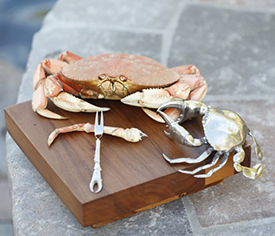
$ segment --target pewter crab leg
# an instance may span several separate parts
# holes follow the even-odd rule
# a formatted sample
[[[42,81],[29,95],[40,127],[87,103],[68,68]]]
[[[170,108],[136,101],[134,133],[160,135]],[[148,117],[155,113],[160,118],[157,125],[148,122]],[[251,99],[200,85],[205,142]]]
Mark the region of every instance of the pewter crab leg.
[[[207,150],[202,153],[199,157],[194,159],[195,158],[187,158],[183,157],[181,158],[171,159],[163,153],[164,154],[162,154],[165,159],[170,163],[172,164],[175,163],[187,163],[192,164],[202,162],[204,160],[212,153],[214,149],[211,147],[210,146]]]
[[[259,160],[262,160],[263,156],[261,149],[254,136],[252,132],[250,131],[249,130],[248,135],[250,135],[250,136],[253,140],[255,145],[255,149],[256,155]]]
[[[219,170],[227,163],[228,159],[229,153],[224,153],[224,155],[221,161],[218,166],[210,170],[208,173],[199,175],[195,175],[196,178],[206,178],[212,176],[213,173]]]
[[[201,171],[202,170],[209,168],[215,165],[218,161],[221,155],[221,154],[217,152],[214,157],[211,163],[207,164],[203,166],[201,166],[197,168],[192,171],[182,170],[178,170],[179,172],[187,174],[191,174],[193,175]]]
[[[239,163],[243,162],[243,161],[245,157],[245,153],[242,147],[243,146],[237,146],[235,149],[236,153],[233,158],[234,166],[235,170],[238,172],[243,172],[243,175],[251,179],[256,179],[262,176],[263,174],[263,168],[262,164],[258,164],[252,167],[253,168],[249,167],[243,166]]]

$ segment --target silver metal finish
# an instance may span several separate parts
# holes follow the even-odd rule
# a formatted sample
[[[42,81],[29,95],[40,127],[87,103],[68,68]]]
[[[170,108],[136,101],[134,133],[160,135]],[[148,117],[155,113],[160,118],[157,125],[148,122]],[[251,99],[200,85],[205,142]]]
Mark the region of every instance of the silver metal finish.
[[[95,129],[94,133],[96,138],[96,146],[94,160],[95,166],[94,164],[94,169],[92,178],[90,184],[90,188],[91,192],[94,192],[94,189],[97,187],[97,191],[96,189],[95,193],[97,193],[101,191],[103,186],[102,182],[101,171],[102,170],[100,164],[100,146],[101,142],[100,139],[103,135],[104,122],[103,119],[103,112],[101,111],[100,125],[99,123],[98,125],[98,112],[96,112],[95,123]]]
[[[213,151],[218,151],[211,163],[200,167],[192,171],[179,170],[182,173],[191,174],[195,174],[202,170],[209,168],[215,165],[221,156],[223,156],[218,166],[212,169],[206,174],[195,175],[195,177],[201,178],[210,177],[215,172],[222,168],[226,163],[231,152],[235,152],[233,159],[234,167],[237,172],[242,172],[247,178],[256,179],[262,176],[263,172],[263,168],[262,164],[258,164],[251,168],[240,165],[246,157],[242,147],[246,139],[247,135],[251,136],[255,145],[256,156],[260,161],[262,158],[262,153],[261,149],[252,133],[246,124],[239,115],[231,111],[222,109],[216,109],[196,101],[172,101],[166,103],[159,107],[157,111],[166,123],[169,131],[164,131],[169,138],[183,144],[191,146],[200,146],[204,144],[208,144],[211,146],[196,159],[184,157],[181,158],[171,159],[164,154],[163,157],[170,163],[198,163],[206,159]],[[203,115],[202,123],[204,131],[205,137],[197,138],[192,137],[188,131],[183,127],[178,124],[198,115]],[[176,121],[173,120],[162,111],[168,108],[175,108],[181,111],[180,118]]]

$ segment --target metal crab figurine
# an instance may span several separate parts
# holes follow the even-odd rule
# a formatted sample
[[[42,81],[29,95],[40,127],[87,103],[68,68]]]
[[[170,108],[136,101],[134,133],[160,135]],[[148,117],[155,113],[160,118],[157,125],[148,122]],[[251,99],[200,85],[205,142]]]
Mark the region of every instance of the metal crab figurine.
[[[195,174],[205,169],[212,167],[217,163],[221,156],[223,156],[218,166],[211,169],[208,173],[195,175],[195,177],[201,178],[210,177],[215,172],[222,168],[226,163],[231,152],[235,152],[233,157],[234,167],[237,172],[243,172],[244,176],[252,179],[256,179],[262,176],[263,172],[263,168],[262,164],[258,164],[251,168],[247,167],[241,165],[245,157],[245,153],[242,147],[246,139],[247,135],[251,136],[255,144],[255,151],[258,159],[262,160],[262,153],[260,147],[252,133],[246,124],[239,115],[231,111],[208,106],[203,103],[194,101],[172,101],[161,105],[157,111],[165,121],[170,132],[165,131],[165,134],[170,138],[182,144],[186,144],[192,146],[200,146],[208,143],[211,146],[196,159],[184,157],[182,158],[171,159],[164,154],[163,157],[170,163],[188,163],[192,164],[201,162],[207,158],[212,152],[216,151],[216,152],[211,163],[197,168],[192,171],[180,170],[178,172],[189,174]],[[178,124],[198,115],[203,115],[202,123],[205,135],[205,137],[199,138],[193,138],[187,130]],[[168,108],[175,108],[181,111],[181,114],[177,122],[161,111]]]
[[[79,98],[108,99],[122,99],[122,102],[129,105],[152,108],[157,108],[162,104],[175,98],[184,99],[189,99],[202,101],[206,93],[207,87],[206,81],[200,74],[199,70],[194,65],[186,66],[181,66],[170,69],[150,58],[142,56],[126,54],[113,54],[115,53],[97,55],[85,58],[81,57],[69,52],[63,52],[58,58],[58,60],[51,59],[47,59],[39,63],[35,71],[33,81],[34,90],[33,94],[32,105],[33,110],[42,116],[55,119],[63,119],[64,117],[52,112],[47,109],[47,101],[49,97],[55,105],[65,110],[76,112],[93,112],[102,110],[106,112],[110,108],[101,108],[93,105]]]

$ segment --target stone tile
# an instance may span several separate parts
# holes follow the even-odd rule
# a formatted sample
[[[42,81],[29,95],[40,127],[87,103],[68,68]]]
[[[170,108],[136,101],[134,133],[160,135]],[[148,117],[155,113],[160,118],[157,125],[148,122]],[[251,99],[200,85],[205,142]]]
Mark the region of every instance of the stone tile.
[[[215,225],[207,227],[201,227],[194,209],[193,204],[188,196],[181,199],[184,205],[189,218],[194,235],[199,236],[230,236],[234,235],[243,236],[258,236],[260,235],[273,236],[275,227],[275,217],[268,218],[261,220],[243,221],[235,223],[222,225]]]
[[[273,167],[273,158],[275,149],[271,142],[274,138],[275,132],[275,125],[273,119],[275,112],[274,102],[268,101],[250,101],[228,102],[211,102],[212,107],[217,106],[233,110],[241,116],[246,122],[255,136],[262,149],[264,155],[263,164],[265,170],[263,176],[257,180],[251,180],[240,174],[227,178],[223,183],[212,187],[191,195],[190,198],[193,203],[202,227],[208,227],[216,225],[221,225],[239,222],[258,220],[275,217],[275,210],[274,206],[275,198],[275,184],[274,180],[275,176],[275,170]],[[252,164],[261,163],[257,160],[253,149],[252,156]],[[247,141],[253,145],[252,140],[248,136]]]
[[[118,30],[98,29],[97,30],[86,28],[77,28],[71,27],[68,33],[68,29],[52,29],[52,26],[46,27],[34,38],[33,47],[37,49],[35,54],[43,56],[43,60],[46,57],[56,57],[60,53],[66,50],[72,51],[84,57],[92,55],[112,52],[117,53],[127,53],[143,55],[150,57],[156,60],[160,60],[160,52],[162,40],[161,35],[158,33],[154,34],[146,32],[131,32],[124,30],[116,31]],[[64,40],[64,38],[70,38],[70,40]],[[39,46],[43,43],[43,47]]]
[[[187,5],[183,11],[171,45],[170,57],[168,63],[170,67],[182,64],[194,64],[200,69],[202,74],[208,82],[209,86],[208,95],[213,96],[221,95],[231,99],[235,97],[244,95],[253,98],[260,98],[273,94],[275,86],[275,80],[273,79],[275,75],[274,59],[275,47],[275,18],[274,14],[263,12],[257,12],[234,10],[230,8],[223,8],[210,5]]]
[[[12,219],[12,211],[11,196],[9,187],[8,180],[7,178],[0,178],[0,190],[1,188],[0,195],[0,221],[11,221]]]
[[[143,0],[128,2],[130,1],[124,0],[117,1],[111,0],[101,1],[93,0],[88,2],[86,1],[79,1],[75,0],[71,1],[62,0],[57,2],[57,3],[51,12],[50,16],[45,19],[48,24],[50,20],[54,20],[54,24],[62,24],[63,21],[68,25],[73,25],[79,23],[89,25],[89,27],[96,27],[121,28],[129,27],[133,29],[140,28],[145,28],[155,30],[166,28],[176,9],[177,9],[180,2],[179,0],[172,0],[168,1],[164,0],[156,1],[149,1]],[[82,17],[85,16],[85,19]]]

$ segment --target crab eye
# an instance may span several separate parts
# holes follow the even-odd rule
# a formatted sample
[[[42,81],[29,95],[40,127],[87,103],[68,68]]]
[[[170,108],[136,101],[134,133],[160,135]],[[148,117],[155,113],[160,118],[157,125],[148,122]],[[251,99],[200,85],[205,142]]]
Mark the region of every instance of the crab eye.
[[[104,74],[100,75],[97,77],[101,80],[104,80],[106,77],[106,75]]]
[[[128,79],[124,76],[122,75],[119,77],[122,82],[126,82],[127,80]]]

